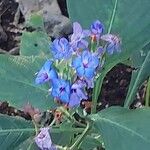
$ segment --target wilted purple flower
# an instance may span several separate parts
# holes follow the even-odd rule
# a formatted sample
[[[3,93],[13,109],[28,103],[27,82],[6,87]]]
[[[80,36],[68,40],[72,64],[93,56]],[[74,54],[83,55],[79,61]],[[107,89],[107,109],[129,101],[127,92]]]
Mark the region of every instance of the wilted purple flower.
[[[91,33],[92,31],[91,35],[96,37],[96,38],[98,41],[100,37],[103,32],[104,28],[103,24],[98,20],[97,20],[94,22],[93,23],[91,26]]]
[[[49,132],[49,128],[47,127],[48,128],[44,127],[46,128],[42,128],[41,127],[40,132],[35,138],[35,141],[38,147],[42,150],[56,150],[56,148],[52,143],[51,138]]]
[[[87,99],[88,98],[84,90],[84,85],[81,83],[78,82],[74,83],[71,87],[71,93],[70,97],[69,106],[72,107],[80,105],[81,100],[83,99]]]
[[[104,52],[104,51],[103,47],[98,47],[96,51],[95,50],[94,55],[98,56],[100,58],[103,56]]]
[[[53,42],[51,46],[51,50],[53,55],[55,59],[68,59],[71,55],[73,51],[73,50],[68,41],[66,38],[62,38],[60,39],[55,39]]]
[[[75,51],[80,48],[84,48],[83,49],[88,47],[88,42],[82,38],[88,37],[90,35],[90,31],[88,30],[83,30],[81,26],[78,22],[74,22],[73,25],[73,34],[71,36],[71,42],[70,43],[74,50]]]
[[[107,44],[106,48],[107,52],[111,55],[112,54],[116,51],[116,52],[120,52],[121,51],[120,46],[121,43],[120,38],[115,35],[109,34],[105,34],[107,35],[104,35],[100,38],[103,40],[109,43]]]
[[[49,60],[47,60],[41,69],[38,73],[36,78],[35,81],[36,84],[41,84],[46,82],[52,79],[57,78],[57,74],[55,70],[54,70],[52,66],[52,62]]]
[[[94,56],[92,53],[87,50],[86,50],[82,52],[82,54],[77,57],[73,60],[72,65],[76,70],[77,74],[79,77],[83,77],[87,79],[92,79],[94,76],[95,71],[99,64],[99,61],[98,56]]]
[[[60,100],[65,103],[68,103],[69,101],[71,89],[70,88],[70,83],[69,82],[62,79],[55,79],[54,81],[53,79],[52,88],[52,96]]]

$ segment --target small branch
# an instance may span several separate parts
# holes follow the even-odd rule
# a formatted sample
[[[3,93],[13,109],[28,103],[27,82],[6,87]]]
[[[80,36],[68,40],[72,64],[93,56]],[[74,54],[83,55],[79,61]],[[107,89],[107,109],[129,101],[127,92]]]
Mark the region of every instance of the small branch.
[[[87,120],[87,125],[85,129],[81,135],[80,136],[75,142],[69,149],[70,150],[76,150],[78,146],[79,146],[83,139],[86,135],[89,130],[90,126],[90,122],[88,121]]]
[[[147,83],[146,93],[145,102],[145,106],[148,107],[149,107],[150,103],[150,76]]]

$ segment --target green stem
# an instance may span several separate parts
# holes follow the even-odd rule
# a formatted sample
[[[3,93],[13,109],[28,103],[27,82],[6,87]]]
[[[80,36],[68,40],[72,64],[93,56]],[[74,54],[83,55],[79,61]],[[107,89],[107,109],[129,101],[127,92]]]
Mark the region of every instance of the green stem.
[[[145,106],[149,107],[150,101],[150,76],[147,83],[146,95],[145,100]]]
[[[70,115],[66,109],[63,108],[65,107],[59,107],[59,109],[58,110],[65,114],[68,119],[72,122],[81,127],[85,127],[85,124],[82,123],[77,121],[77,120]]]
[[[92,105],[91,112],[92,114],[96,113],[96,110],[98,97],[100,93],[102,85],[103,78],[101,78],[99,77],[96,81],[96,83],[94,84],[96,84],[93,90],[92,101]]]
[[[100,94],[103,81],[104,77],[105,77],[103,73],[103,75],[99,73],[99,76],[95,83],[95,84],[92,95],[92,105],[91,112],[92,114],[96,113],[97,102],[99,94]],[[104,52],[101,58],[100,64],[103,64],[103,61],[105,61],[106,55],[106,45],[104,48]]]
[[[32,121],[34,125],[35,129],[35,132],[37,136],[39,130],[35,121],[33,119]]]
[[[108,30],[108,34],[110,34],[114,20],[117,8],[118,0],[115,0],[115,2],[112,14],[109,26]]]
[[[51,127],[55,124],[56,120],[55,117],[49,126],[50,127]]]
[[[60,150],[68,150],[68,148],[67,147],[63,147],[58,145],[56,145],[56,148]]]
[[[87,120],[87,125],[85,129],[81,135],[80,136],[75,142],[69,149],[70,150],[76,150],[78,146],[79,146],[83,139],[86,135],[89,130],[90,126],[89,120],[88,122]]]

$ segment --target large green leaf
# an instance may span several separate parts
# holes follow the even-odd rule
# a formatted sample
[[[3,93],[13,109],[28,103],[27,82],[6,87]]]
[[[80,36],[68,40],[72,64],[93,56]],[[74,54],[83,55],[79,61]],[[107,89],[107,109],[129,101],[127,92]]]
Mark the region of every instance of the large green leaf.
[[[35,142],[34,141],[34,137],[32,136],[30,137],[26,140],[20,144],[18,145],[20,146],[15,147],[15,149],[13,150],[38,150],[38,148]]]
[[[102,140],[100,135],[97,136],[87,135],[83,140],[80,147],[81,149],[82,150],[93,150],[93,149],[98,147],[101,148],[102,148]]]
[[[150,40],[150,32],[149,28],[150,24],[150,9],[149,0],[106,0],[108,1],[100,0],[67,0],[69,15],[72,21],[72,22],[77,21],[85,28],[89,28],[91,23],[96,20],[99,19],[105,26],[105,33],[109,33],[116,34],[120,37],[122,42],[121,46],[122,52],[118,54],[114,54],[110,56],[107,57],[106,60],[104,67],[98,79],[97,80],[96,85],[94,91],[93,100],[97,101],[103,80],[108,71],[109,71],[117,64],[125,60],[130,57],[133,52],[136,51],[141,50]]]
[[[105,26],[105,32],[110,32],[113,34],[117,34],[121,37],[122,41],[122,50],[127,52],[122,52],[125,53],[129,52],[142,48],[150,39],[150,32],[149,28],[150,24],[150,9],[149,0],[106,0],[108,1],[100,0],[68,0],[68,5],[69,15],[72,21],[77,21],[83,25],[83,27],[89,28],[91,23],[95,20],[99,19]]]
[[[34,56],[39,55],[44,55],[44,54],[48,56],[50,55],[49,45],[50,41],[49,43],[50,39],[46,36],[48,35],[42,31],[35,31],[31,32],[24,32],[21,39],[20,51],[20,55],[29,56],[36,55]]]
[[[49,43],[50,45],[50,39],[47,34],[44,28],[44,24],[42,16],[38,14],[32,14],[28,21],[27,22],[27,27],[32,31],[24,31],[22,37],[21,37],[20,54],[23,55],[28,56],[35,55],[45,55],[49,56],[50,54]]]
[[[134,110],[130,110],[125,108],[119,107],[112,107],[98,113],[99,114],[92,115],[91,119],[95,122],[95,126],[97,130],[102,136],[105,144],[106,150],[139,150],[143,149],[145,150],[149,150],[150,144],[150,136],[148,131],[150,124],[150,110],[149,108],[145,108]]]
[[[16,147],[22,143],[31,136],[35,134],[34,128],[31,122],[26,121],[23,119],[15,117],[12,117],[4,115],[0,115],[0,146],[1,144],[0,149],[7,150],[16,148]]]
[[[150,75],[150,44],[145,47],[144,48],[143,50],[135,52],[135,54],[133,54],[132,59],[132,64],[135,69],[132,73],[132,76],[128,92],[126,98],[124,106],[127,107],[129,107],[132,102],[133,102],[136,95],[137,91],[139,87]]]
[[[0,100],[5,100],[9,101],[11,105],[21,108],[26,104],[29,102],[31,104],[35,107],[36,107],[42,110],[53,107],[54,106],[54,102],[52,98],[49,94],[48,89],[51,88],[47,85],[43,86],[37,85],[35,85],[35,73],[40,70],[40,69],[45,61],[45,58],[41,57],[34,57],[18,56],[0,55]]]
[[[57,133],[53,133],[55,132],[51,133],[52,139],[52,140],[55,144],[64,146],[68,145],[69,146],[73,137],[74,137],[75,132],[73,132],[72,123],[70,122],[63,122],[60,127],[59,130],[61,132]]]

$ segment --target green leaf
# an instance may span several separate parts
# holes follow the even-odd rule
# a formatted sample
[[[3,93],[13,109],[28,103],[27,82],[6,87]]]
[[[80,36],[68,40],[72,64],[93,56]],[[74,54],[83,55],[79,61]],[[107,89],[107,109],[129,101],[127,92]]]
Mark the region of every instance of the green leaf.
[[[35,142],[34,141],[34,137],[32,136],[30,137],[26,140],[20,144],[18,144],[20,145],[16,147],[15,150],[38,150],[38,148]]]
[[[133,110],[130,110],[126,108],[118,107],[111,107],[102,111],[97,114],[91,116],[91,118],[95,123],[95,128],[97,128],[97,132],[101,135],[104,141],[105,147],[108,150],[128,150],[126,149],[133,150],[139,150],[143,149],[145,150],[149,150],[150,144],[150,139],[149,132],[146,130],[149,128],[150,124],[150,114],[150,110],[149,108],[145,108]]]
[[[140,86],[150,75],[150,68],[149,70],[150,66],[150,44],[146,46],[143,50],[139,51],[134,54],[133,54],[132,58],[132,62],[133,66],[135,69],[132,73],[132,76],[128,92],[126,98],[124,105],[125,107],[129,107],[132,102],[133,102],[136,95],[137,91]]]
[[[49,85],[42,86],[38,85],[35,84],[35,77],[36,79],[35,73],[40,70],[45,61],[45,57],[32,57],[18,56],[0,55],[0,100],[6,100],[10,102],[10,104],[18,108],[22,108],[23,106],[29,102],[31,104],[35,107],[39,108],[39,109],[43,110],[54,107],[55,106],[53,98],[49,95],[48,89],[50,88]]]
[[[96,82],[96,85],[93,94],[93,100],[96,102],[101,89],[101,86],[104,78],[108,71],[109,71],[117,64],[124,61],[129,58],[134,51],[137,51],[142,49],[150,40],[150,32],[149,28],[150,24],[150,9],[149,0],[109,0],[105,1],[101,0],[67,0],[67,2],[69,13],[70,19],[71,17],[72,22],[77,21],[85,28],[89,28],[92,22],[98,19],[105,25],[105,33],[109,33],[117,35],[121,38],[122,44],[121,46],[122,52],[117,54],[117,53],[107,57],[106,62],[103,69],[100,73],[100,75]],[[95,109],[91,111],[95,112]]]
[[[75,133],[71,130],[73,130],[72,125],[72,123],[70,122],[63,122],[60,127],[59,129],[59,133],[51,133],[52,137],[52,140],[55,144],[65,146],[70,144],[71,143],[71,139],[72,139]],[[65,129],[65,133],[64,131]]]
[[[0,146],[1,144],[0,148],[4,150],[9,149],[13,149],[22,143],[28,138],[31,136],[33,136],[35,133],[33,125],[32,126],[31,122],[26,121],[23,119],[15,117],[12,117],[4,115],[0,115]]]
[[[93,149],[98,147],[101,148],[102,146],[102,140],[100,135],[98,136],[87,135],[82,142],[80,148],[83,150],[93,150]]]
[[[44,23],[43,18],[40,14],[36,13],[35,13],[31,14],[31,15],[26,22],[26,26],[29,27],[36,28],[34,29],[40,28],[44,30]]]
[[[50,42],[50,39],[47,34],[44,28],[44,24],[42,16],[37,13],[36,14],[32,14],[26,24],[27,26],[27,27],[31,28],[32,31],[24,31],[22,37],[21,37],[20,54],[25,56],[38,55],[43,55],[50,56],[50,50],[49,46]]]
[[[50,54],[49,43],[50,45],[50,40],[47,35],[47,34],[42,31],[35,31],[31,32],[24,32],[21,38],[20,53],[20,55],[29,56],[35,55],[33,56],[40,55],[45,55],[49,56]]]

